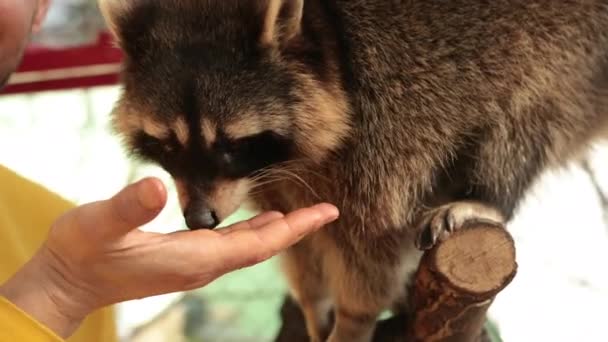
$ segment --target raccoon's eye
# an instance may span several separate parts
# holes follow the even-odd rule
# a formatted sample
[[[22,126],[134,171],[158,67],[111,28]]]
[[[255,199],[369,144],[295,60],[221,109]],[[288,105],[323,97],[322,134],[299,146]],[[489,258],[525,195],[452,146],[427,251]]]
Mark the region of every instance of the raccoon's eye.
[[[141,157],[150,161],[159,163],[163,166],[170,161],[174,153],[177,150],[174,144],[169,140],[161,140],[155,137],[149,135],[144,132],[140,132],[136,137],[134,143],[134,152],[138,154]]]
[[[216,147],[216,151],[223,166],[223,172],[225,176],[233,178],[241,178],[250,176],[257,171],[276,163],[286,161],[290,156],[292,147],[292,143],[290,139],[270,131],[265,132],[252,136],[231,141],[225,140],[220,141]]]

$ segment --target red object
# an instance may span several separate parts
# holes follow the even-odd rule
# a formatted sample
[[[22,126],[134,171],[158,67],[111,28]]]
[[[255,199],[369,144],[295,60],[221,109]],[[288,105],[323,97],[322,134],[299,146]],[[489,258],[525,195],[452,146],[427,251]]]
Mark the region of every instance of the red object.
[[[30,46],[26,51],[21,64],[9,83],[0,93],[0,95],[86,87],[117,84],[119,80],[118,74],[122,55],[121,51],[114,45],[111,35],[104,31],[99,36],[96,42],[92,44],[60,49],[54,49],[41,46]]]

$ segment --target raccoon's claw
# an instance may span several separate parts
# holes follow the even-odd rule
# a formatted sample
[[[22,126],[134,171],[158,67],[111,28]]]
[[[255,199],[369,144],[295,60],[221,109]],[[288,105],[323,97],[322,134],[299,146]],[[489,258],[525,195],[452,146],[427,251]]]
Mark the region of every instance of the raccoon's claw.
[[[446,239],[453,233],[458,230],[465,229],[474,224],[483,223],[496,226],[504,227],[504,219],[501,213],[496,209],[488,205],[478,202],[466,201],[454,202],[429,211],[422,219],[418,229],[418,235],[416,241],[416,247],[421,250],[427,250],[433,248],[437,243]]]

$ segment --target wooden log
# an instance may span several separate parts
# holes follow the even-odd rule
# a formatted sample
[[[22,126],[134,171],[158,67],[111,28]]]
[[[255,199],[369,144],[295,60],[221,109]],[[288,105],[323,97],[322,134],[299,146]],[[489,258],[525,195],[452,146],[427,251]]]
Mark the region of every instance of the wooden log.
[[[495,298],[513,279],[517,270],[516,256],[514,242],[509,233],[502,227],[479,225],[473,228],[465,229],[458,232],[423,255],[416,278],[412,295],[412,302],[414,314],[407,330],[407,341],[451,341],[466,342],[479,341],[482,335],[487,312]]]
[[[411,314],[402,313],[378,322],[373,342],[430,342],[439,341],[472,342],[489,340],[484,327],[487,312],[497,294],[510,284],[516,273],[517,267],[514,242],[510,234],[501,227],[480,224],[457,232],[424,254],[410,292]],[[283,323],[275,342],[308,342],[303,316],[294,302],[287,297],[280,312]]]

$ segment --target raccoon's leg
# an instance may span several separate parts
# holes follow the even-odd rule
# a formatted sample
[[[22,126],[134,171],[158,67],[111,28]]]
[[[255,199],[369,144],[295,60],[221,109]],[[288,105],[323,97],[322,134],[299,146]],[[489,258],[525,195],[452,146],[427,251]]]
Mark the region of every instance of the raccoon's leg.
[[[328,334],[329,327],[328,326],[331,303],[326,287],[320,262],[315,259],[313,251],[311,247],[311,241],[308,237],[286,251],[282,258],[283,269],[290,287],[291,295],[294,300],[299,306],[304,316],[308,334],[311,342],[322,342]]]
[[[336,294],[334,312],[335,317],[334,326],[327,342],[368,342],[372,341],[379,315],[385,310],[389,308],[398,295],[402,283],[394,280],[389,274],[375,278],[369,278],[353,271],[344,278],[344,282]],[[378,271],[385,273],[397,273],[397,269],[389,268],[384,265],[376,265]],[[385,282],[385,280],[392,278],[393,282]],[[369,290],[376,287],[376,290]]]
[[[360,313],[348,312],[344,309],[339,308],[335,313],[336,317],[334,328],[327,342],[368,342],[372,341],[373,335],[375,330],[377,318],[382,311],[375,311],[372,313]]]
[[[434,209],[422,214],[421,224],[417,225],[419,234],[418,245],[423,249],[429,248],[443,235],[475,221],[493,222],[503,226],[512,219],[517,207],[535,179],[550,165],[558,165],[572,153],[578,145],[575,138],[567,142],[563,137],[576,136],[571,127],[585,126],[582,122],[573,123],[583,118],[565,114],[555,103],[548,100],[524,109],[516,115],[509,113],[494,127],[488,127],[475,133],[467,140],[463,142],[461,150],[456,152],[457,158],[447,167],[438,172],[434,195],[426,205]]]
[[[376,248],[376,252],[358,251],[356,258],[344,258],[340,260],[332,260],[332,271],[327,273],[330,278],[330,286],[334,301],[334,313],[335,319],[333,329],[327,342],[370,342],[373,337],[379,315],[385,310],[390,309],[398,299],[404,296],[406,280],[410,278],[417,266],[421,254],[413,245],[407,246],[393,245],[394,249],[386,246],[382,247],[382,243],[371,241],[366,241],[367,247],[371,249]]]
[[[425,250],[432,248],[438,241],[442,241],[455,231],[468,227],[474,224],[481,223],[504,227],[504,218],[498,209],[488,204],[476,201],[458,201],[441,206],[426,212],[418,223],[416,245],[418,249]]]

